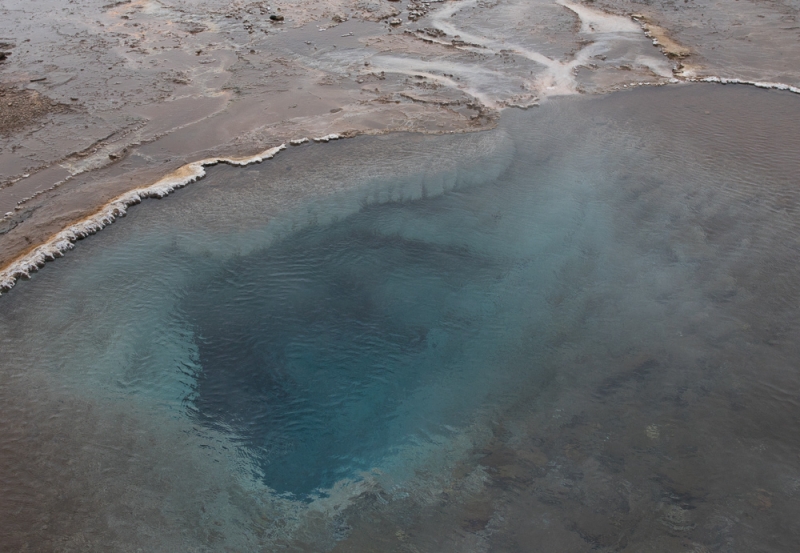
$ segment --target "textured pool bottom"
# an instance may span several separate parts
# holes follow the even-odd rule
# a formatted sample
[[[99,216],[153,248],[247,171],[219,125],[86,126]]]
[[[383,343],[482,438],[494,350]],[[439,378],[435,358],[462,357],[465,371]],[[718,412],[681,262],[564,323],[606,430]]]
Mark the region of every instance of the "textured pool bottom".
[[[135,209],[126,220],[85,243],[2,299],[3,497],[7,497],[3,543],[40,549],[255,550],[430,551],[637,550],[646,545],[667,550],[790,549],[797,539],[798,448],[797,407],[786,390],[796,390],[797,223],[796,97],[738,87],[697,86],[598,99],[552,102],[489,133],[457,137],[387,137],[292,150],[256,169],[222,168],[165,202]]]

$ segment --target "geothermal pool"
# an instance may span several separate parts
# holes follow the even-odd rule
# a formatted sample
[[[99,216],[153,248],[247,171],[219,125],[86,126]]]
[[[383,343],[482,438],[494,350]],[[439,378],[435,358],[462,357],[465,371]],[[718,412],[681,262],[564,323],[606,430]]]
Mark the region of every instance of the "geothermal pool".
[[[259,166],[210,168],[208,177],[160,201],[149,201],[0,298],[1,543],[29,550],[342,551],[790,551],[800,538],[800,350],[798,346],[800,270],[800,97],[742,86],[693,85],[632,91],[599,98],[556,98],[533,110],[506,112],[497,130],[444,136],[392,135],[294,147]]]

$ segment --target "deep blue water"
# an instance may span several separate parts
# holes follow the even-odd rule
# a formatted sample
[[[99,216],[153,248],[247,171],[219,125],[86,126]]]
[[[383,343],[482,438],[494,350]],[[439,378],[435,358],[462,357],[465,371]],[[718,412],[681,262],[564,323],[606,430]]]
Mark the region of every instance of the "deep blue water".
[[[420,421],[397,421],[399,407],[417,390],[438,380],[468,378],[471,365],[502,343],[506,328],[494,302],[506,293],[508,275],[525,260],[476,251],[463,244],[439,243],[401,234],[405,226],[431,224],[447,209],[471,199],[452,197],[453,193],[440,198],[368,207],[335,225],[305,230],[271,247],[240,258],[216,278],[193,289],[185,298],[185,314],[197,337],[200,370],[192,406],[199,421],[234,430],[245,445],[259,452],[258,462],[266,482],[277,490],[304,494],[378,465],[383,454],[406,443]],[[473,221],[456,229],[464,242],[498,224],[491,216],[486,224]],[[450,420],[446,412],[424,423],[432,432]],[[388,233],[385,228],[400,220],[405,222]]]

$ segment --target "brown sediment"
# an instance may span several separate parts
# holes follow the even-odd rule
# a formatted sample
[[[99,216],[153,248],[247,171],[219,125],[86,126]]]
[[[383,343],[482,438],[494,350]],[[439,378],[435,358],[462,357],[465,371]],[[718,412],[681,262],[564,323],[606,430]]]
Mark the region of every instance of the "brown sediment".
[[[56,102],[34,90],[20,90],[9,87],[5,87],[0,84],[0,135],[7,136],[33,125],[47,115],[53,113],[63,113],[71,110],[68,105]]]
[[[641,24],[646,36],[653,39],[653,44],[659,47],[664,54],[670,58],[675,58],[679,59],[687,57],[692,53],[690,49],[680,44],[671,37],[666,29],[658,25],[650,18],[642,14],[634,14],[630,17]]]

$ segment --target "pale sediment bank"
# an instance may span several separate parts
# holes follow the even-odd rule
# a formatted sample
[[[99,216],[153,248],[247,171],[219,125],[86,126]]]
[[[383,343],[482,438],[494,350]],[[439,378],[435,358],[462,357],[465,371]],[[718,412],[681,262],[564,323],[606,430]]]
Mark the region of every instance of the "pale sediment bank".
[[[222,163],[242,167],[270,159],[287,147],[283,144],[248,157],[218,158],[210,158],[187,164],[148,186],[137,188],[115,198],[95,213],[71,225],[21,257],[13,261],[0,271],[0,290],[6,291],[13,287],[19,278],[26,277],[49,261],[59,257],[74,246],[74,242],[97,232],[126,214],[128,208],[147,198],[163,198],[175,190],[192,183],[206,175],[205,168]],[[340,138],[335,133],[313,140],[324,142]]]
[[[285,143],[250,156],[236,157],[212,157],[189,163],[166,175],[150,185],[135,188],[112,199],[90,215],[72,223],[40,244],[27,251],[0,269],[0,295],[10,290],[20,278],[26,278],[50,261],[62,256],[75,246],[75,242],[101,230],[126,214],[128,208],[148,198],[161,198],[206,176],[206,167],[222,164],[242,167],[268,160],[286,148]],[[800,94],[800,88],[782,83],[750,81],[712,76],[713,77],[671,79],[671,85],[689,82],[746,85],[764,89],[777,90]],[[342,138],[357,136],[353,132],[346,134],[331,133],[320,137],[292,139],[287,142],[294,147],[312,142],[325,143]],[[668,83],[658,83],[642,82],[630,86],[662,86]]]
[[[762,32],[763,24],[790,21],[795,15],[736,6],[737,20],[719,19],[727,8],[698,1],[677,11],[670,3],[619,4],[508,0],[499,2],[462,1],[391,3],[339,0],[327,3],[277,1],[266,7],[241,6],[210,0],[194,12],[167,0],[156,6],[144,1],[111,4],[90,1],[56,18],[39,8],[11,7],[0,24],[6,58],[0,66],[0,94],[21,87],[27,90],[6,96],[0,108],[24,112],[24,99],[53,107],[46,119],[5,136],[0,128],[0,230],[0,289],[6,290],[45,261],[60,255],[78,239],[101,229],[131,205],[176,180],[200,178],[203,167],[270,144],[301,144],[297,136],[319,136],[314,142],[327,142],[334,133],[350,135],[408,131],[437,134],[492,129],[500,113],[511,107],[526,109],[549,97],[691,82],[743,84],[798,93],[797,71],[785,55],[779,72],[768,59],[769,49],[785,44],[783,27],[749,47],[735,38],[749,28]],[[714,37],[694,34],[683,23],[699,9],[712,13],[729,28],[715,27]],[[731,65],[722,52],[741,52],[744,47],[753,51],[753,59],[739,55],[739,65]],[[276,11],[286,18],[278,23],[268,17]],[[33,37],[31,41],[13,38],[20,33]],[[119,43],[109,49],[110,32]]]

